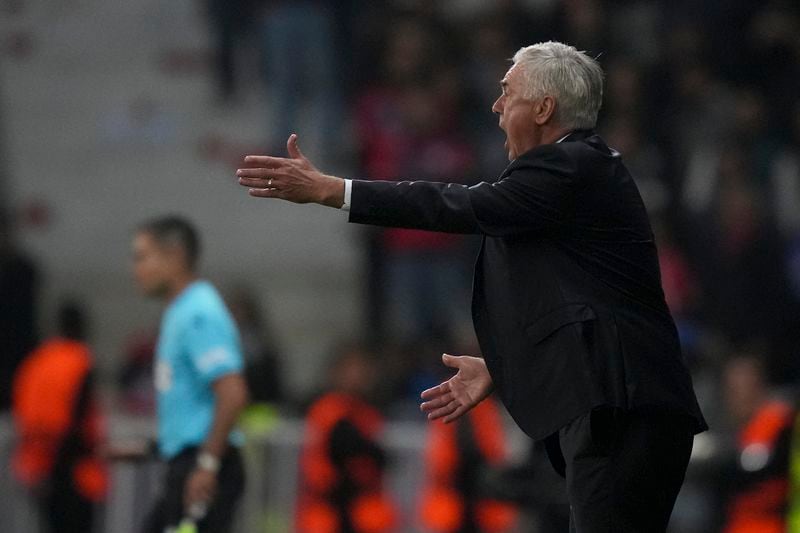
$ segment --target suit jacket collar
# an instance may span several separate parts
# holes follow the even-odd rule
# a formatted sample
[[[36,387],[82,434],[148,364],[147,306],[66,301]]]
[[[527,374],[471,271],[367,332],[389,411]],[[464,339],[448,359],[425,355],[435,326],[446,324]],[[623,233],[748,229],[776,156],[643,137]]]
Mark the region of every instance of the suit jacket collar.
[[[580,130],[574,130],[557,142],[561,143],[582,141],[592,136],[596,135],[594,129],[584,129]],[[533,152],[546,145],[540,145],[522,154],[510,162],[498,178],[498,180],[503,178],[506,175],[522,161]]]
[[[559,141],[561,143],[585,141],[592,145],[596,148],[610,155],[620,155],[607,147],[602,139],[599,137],[594,129],[581,129],[573,131]],[[547,145],[540,145],[519,156],[510,162],[494,182],[498,181],[506,176],[515,168],[524,162],[524,160],[541,147]]]

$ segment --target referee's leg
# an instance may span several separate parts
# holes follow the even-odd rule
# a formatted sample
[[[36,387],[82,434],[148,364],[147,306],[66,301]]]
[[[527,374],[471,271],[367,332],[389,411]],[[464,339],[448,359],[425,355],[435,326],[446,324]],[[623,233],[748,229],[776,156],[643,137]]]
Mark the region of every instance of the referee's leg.
[[[559,441],[566,465],[567,492],[571,507],[571,531],[578,533],[657,533],[666,531],[672,509],[683,481],[693,442],[689,421],[679,416],[626,413],[609,409],[600,409],[576,419],[559,432]]]
[[[185,450],[167,462],[164,477],[164,481],[161,494],[153,506],[145,522],[143,533],[163,533],[169,527],[176,527],[183,515],[183,487],[190,471],[196,463],[194,450]]]
[[[216,495],[206,517],[198,524],[198,533],[226,533],[231,531],[237,508],[245,487],[245,474],[243,462],[240,451],[232,446],[224,456],[218,476],[218,483]]]

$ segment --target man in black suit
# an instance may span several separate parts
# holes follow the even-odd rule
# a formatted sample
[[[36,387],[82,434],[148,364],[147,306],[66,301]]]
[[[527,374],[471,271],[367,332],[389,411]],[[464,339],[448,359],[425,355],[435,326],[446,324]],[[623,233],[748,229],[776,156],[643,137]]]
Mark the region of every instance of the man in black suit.
[[[320,173],[300,152],[294,134],[287,143],[290,158],[248,156],[238,174],[240,184],[249,188],[252,196],[316,203],[349,210],[351,222],[484,235],[475,270],[472,314],[484,358],[444,356],[444,364],[459,370],[453,378],[423,393],[422,409],[433,419],[455,420],[495,390],[519,426],[533,439],[544,440],[553,466],[566,478],[573,532],[664,532],[690,456],[694,434],[706,429],[680,349],[677,333],[663,296],[654,239],[640,195],[618,152],[608,147],[593,130],[602,99],[602,69],[594,59],[570,46],[549,42],[519,49],[502,83],[502,94],[492,107],[505,134],[510,164],[496,181],[472,186],[426,182],[376,182],[342,179]]]

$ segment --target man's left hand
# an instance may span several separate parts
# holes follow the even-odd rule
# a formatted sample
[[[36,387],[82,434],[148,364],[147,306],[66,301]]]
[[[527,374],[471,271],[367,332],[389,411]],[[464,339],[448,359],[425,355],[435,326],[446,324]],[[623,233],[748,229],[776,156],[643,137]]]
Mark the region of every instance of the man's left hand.
[[[422,391],[421,396],[424,401],[420,406],[421,410],[428,414],[428,420],[443,418],[445,423],[450,423],[462,416],[486,398],[492,391],[494,385],[484,360],[480,357],[443,355],[443,363],[447,366],[458,370],[455,376],[435,387]]]
[[[292,134],[287,141],[288,158],[252,155],[246,156],[244,160],[245,167],[237,170],[239,184],[249,188],[249,194],[256,197],[284,199],[296,203],[315,203],[340,209],[344,202],[344,179],[323,174],[303,155],[297,144],[297,134]]]
[[[200,503],[208,505],[213,499],[216,492],[217,484],[216,474],[208,470],[200,468],[196,468],[188,477],[184,488],[184,509],[188,512],[192,505]]]

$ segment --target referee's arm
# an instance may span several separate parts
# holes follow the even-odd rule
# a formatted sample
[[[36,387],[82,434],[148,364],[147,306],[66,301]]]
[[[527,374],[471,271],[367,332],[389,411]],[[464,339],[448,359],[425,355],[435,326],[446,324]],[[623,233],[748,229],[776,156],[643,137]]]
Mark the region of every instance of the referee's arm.
[[[215,396],[215,406],[212,424],[210,431],[198,454],[198,465],[188,478],[184,490],[184,507],[188,511],[197,503],[208,505],[214,498],[217,486],[217,473],[220,467],[220,462],[227,449],[229,436],[234,427],[240,413],[248,403],[248,394],[246,384],[242,375],[237,372],[222,375],[212,382],[212,389]]]
[[[244,377],[239,373],[231,373],[221,376],[212,383],[212,389],[215,396],[215,406],[213,422],[208,436],[200,451],[208,453],[220,459],[224,454],[228,445],[228,438],[235,425],[240,413],[246,406],[248,402],[248,392]]]

